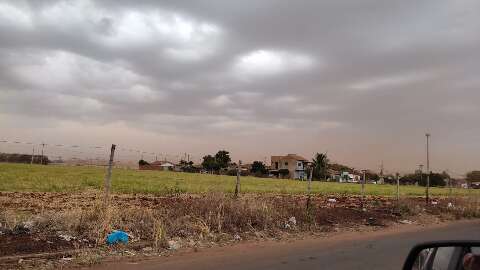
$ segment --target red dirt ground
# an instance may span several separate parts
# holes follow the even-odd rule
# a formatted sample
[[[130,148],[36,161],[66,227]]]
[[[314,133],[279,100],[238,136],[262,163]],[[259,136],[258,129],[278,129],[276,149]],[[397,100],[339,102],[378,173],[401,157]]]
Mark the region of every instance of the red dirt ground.
[[[399,215],[394,207],[395,201],[389,198],[374,196],[368,197],[362,208],[362,199],[357,196],[314,196],[311,201],[314,211],[316,224],[325,227],[327,231],[337,225],[348,226],[364,225],[383,226],[389,222],[399,220]],[[88,208],[98,206],[101,197],[94,193],[46,193],[24,192],[0,192],[0,209],[36,214],[46,211],[67,211],[74,208]],[[61,251],[81,247],[76,241],[66,241],[58,237],[55,232],[40,234],[36,233],[32,234],[27,233],[15,235],[10,232],[0,232],[0,257],[5,256]],[[200,202],[201,195],[184,195],[179,196],[159,197],[147,195],[113,195],[112,202],[119,207],[123,206],[147,208],[153,209],[160,208],[178,209],[178,215],[185,215],[189,213],[190,206]],[[280,195],[244,195],[248,199],[272,201],[277,208],[303,207],[306,203],[306,196]],[[410,198],[409,202],[418,205],[422,204],[422,199]],[[333,198],[337,201],[333,203],[328,200]],[[446,204],[440,201],[439,206]]]

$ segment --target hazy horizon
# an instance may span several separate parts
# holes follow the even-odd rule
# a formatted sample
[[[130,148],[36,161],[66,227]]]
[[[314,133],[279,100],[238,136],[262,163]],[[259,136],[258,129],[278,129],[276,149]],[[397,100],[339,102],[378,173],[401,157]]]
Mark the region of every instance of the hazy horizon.
[[[149,152],[177,155],[188,153],[198,158],[226,148],[234,160],[269,160],[271,155],[294,153],[310,158],[317,152],[327,152],[331,161],[378,171],[382,160],[387,171],[409,172],[426,163],[425,132],[431,133],[431,170],[436,171],[448,170],[454,176],[480,168],[479,88],[480,52],[480,2],[473,0],[447,1],[374,1],[169,1],[0,1],[0,139],[107,147],[112,143]],[[6,149],[13,145],[0,144],[0,153]]]

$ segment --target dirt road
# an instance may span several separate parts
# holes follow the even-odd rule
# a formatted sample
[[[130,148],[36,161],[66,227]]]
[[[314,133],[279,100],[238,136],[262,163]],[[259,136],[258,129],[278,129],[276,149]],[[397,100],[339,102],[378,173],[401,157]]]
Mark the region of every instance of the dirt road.
[[[344,233],[325,239],[310,239],[278,243],[280,242],[247,243],[229,247],[216,248],[174,255],[170,257],[135,263],[115,263],[98,266],[94,269],[110,269],[114,270],[135,269],[145,270],[164,269],[176,270],[185,269],[228,269],[232,270],[247,269],[260,269],[264,270],[273,269],[362,269],[400,269],[407,254],[411,247],[417,242],[445,239],[473,239],[480,240],[480,220],[474,221],[463,221],[447,225],[433,225],[429,227],[403,226],[382,231],[366,233]]]

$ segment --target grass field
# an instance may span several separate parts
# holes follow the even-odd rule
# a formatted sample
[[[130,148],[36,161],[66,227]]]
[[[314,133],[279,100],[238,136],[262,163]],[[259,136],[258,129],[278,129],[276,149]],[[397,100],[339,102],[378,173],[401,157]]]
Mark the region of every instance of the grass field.
[[[102,188],[106,168],[81,166],[48,166],[21,164],[0,163],[0,191],[30,191],[53,192],[75,192]],[[112,186],[114,193],[138,193],[161,194],[184,193],[229,192],[233,192],[236,178],[231,176],[154,171],[141,171],[129,169],[113,169]],[[290,180],[247,177],[241,177],[241,191],[251,193],[271,193],[300,194],[305,193],[307,186],[306,182]],[[312,192],[319,194],[360,194],[360,184],[354,184],[319,182],[313,181],[312,186]],[[367,194],[392,196],[396,194],[396,187],[392,185],[378,185],[370,184],[365,186]],[[412,186],[400,186],[400,193],[404,196],[424,196],[424,188]],[[453,189],[453,195],[465,195],[469,193],[480,195],[479,190]],[[448,188],[431,188],[431,194],[435,196],[448,195]]]

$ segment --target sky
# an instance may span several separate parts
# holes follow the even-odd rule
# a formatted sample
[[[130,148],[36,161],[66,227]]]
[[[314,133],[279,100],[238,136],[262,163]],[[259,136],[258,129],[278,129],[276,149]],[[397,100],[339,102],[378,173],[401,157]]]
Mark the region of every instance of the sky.
[[[186,152],[196,159],[221,149],[229,150],[234,160],[269,160],[269,156],[296,153],[310,158],[317,152],[327,152],[331,161],[378,171],[382,161],[387,171],[409,172],[426,162],[425,132],[431,133],[430,142],[431,169],[435,171],[447,170],[456,176],[480,167],[480,108],[478,104],[480,97],[480,0],[402,0],[302,1],[274,0],[228,1],[222,0],[172,1],[26,1],[0,1],[0,139],[59,144],[108,146],[112,144],[173,157]],[[12,145],[0,144],[0,151],[13,151]]]

